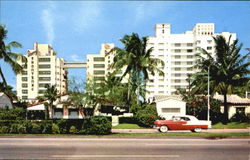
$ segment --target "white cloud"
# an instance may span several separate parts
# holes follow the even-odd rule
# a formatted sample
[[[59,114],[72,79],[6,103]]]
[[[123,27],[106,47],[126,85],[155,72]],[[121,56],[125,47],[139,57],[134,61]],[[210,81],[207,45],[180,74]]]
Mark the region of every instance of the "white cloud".
[[[46,9],[43,9],[42,12],[41,18],[43,26],[45,30],[47,37],[47,42],[48,44],[52,44],[55,38],[54,25],[54,20],[55,18],[53,13],[53,9],[55,9],[55,4],[53,2],[49,2],[49,4]]]
[[[84,59],[79,57],[78,55],[74,54],[75,55],[71,55],[71,57],[72,61],[76,62],[80,62],[84,61]]]
[[[89,29],[92,27],[96,26],[101,20],[101,11],[102,9],[101,2],[97,2],[93,1],[89,2],[85,1],[80,3],[79,7],[73,15],[73,26],[75,30],[79,32],[83,32],[84,30]]]

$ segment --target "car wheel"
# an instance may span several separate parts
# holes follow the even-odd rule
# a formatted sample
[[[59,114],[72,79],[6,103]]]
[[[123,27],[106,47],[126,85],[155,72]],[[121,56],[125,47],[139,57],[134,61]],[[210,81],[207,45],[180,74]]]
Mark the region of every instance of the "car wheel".
[[[164,133],[168,131],[168,127],[166,126],[161,126],[159,130],[161,130],[159,131]]]
[[[198,133],[201,132],[202,129],[199,127],[198,127],[193,130],[193,131]]]

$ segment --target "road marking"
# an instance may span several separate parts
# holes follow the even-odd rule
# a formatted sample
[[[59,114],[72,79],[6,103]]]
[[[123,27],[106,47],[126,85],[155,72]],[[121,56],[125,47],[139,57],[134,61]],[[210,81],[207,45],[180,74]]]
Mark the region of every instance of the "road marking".
[[[0,143],[0,146],[60,146],[60,144],[58,144],[52,143],[54,144],[46,143],[47,144],[41,143],[27,143],[29,144],[25,143]]]
[[[52,158],[178,158],[181,156],[177,155],[52,155]]]
[[[249,146],[249,144],[146,144],[144,145],[151,146]]]

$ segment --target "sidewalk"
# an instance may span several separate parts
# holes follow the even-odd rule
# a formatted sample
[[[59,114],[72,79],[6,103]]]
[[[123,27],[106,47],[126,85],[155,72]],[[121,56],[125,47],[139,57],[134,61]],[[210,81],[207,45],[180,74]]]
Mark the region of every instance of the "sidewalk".
[[[160,132],[156,129],[112,129],[112,133],[157,133]],[[244,132],[245,133],[249,133],[250,136],[250,128],[246,129],[214,129],[202,130],[202,132],[207,133],[235,133],[239,132],[240,133]],[[192,131],[186,130],[180,130],[176,131],[178,130],[172,131],[171,130],[167,132],[171,133],[175,133],[186,132],[190,132]]]

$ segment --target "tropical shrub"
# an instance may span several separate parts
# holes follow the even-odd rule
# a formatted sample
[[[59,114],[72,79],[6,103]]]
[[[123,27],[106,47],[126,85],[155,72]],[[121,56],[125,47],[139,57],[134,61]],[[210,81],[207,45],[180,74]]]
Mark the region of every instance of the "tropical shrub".
[[[3,120],[24,120],[26,117],[26,110],[22,108],[14,108],[10,109],[0,109],[0,119]]]
[[[111,127],[112,129],[111,121],[109,121],[107,117],[101,116],[94,116],[96,117],[91,117],[87,119],[85,119],[84,123],[83,121],[83,125],[82,128],[81,133],[86,134],[88,134],[103,135],[111,133]]]
[[[231,122],[246,122],[250,123],[250,116],[248,116],[244,113],[237,113],[233,115],[230,119]]]
[[[19,124],[17,129],[19,134],[23,134],[27,133],[26,126],[22,124]]]
[[[46,121],[42,121],[41,125],[42,123],[42,132],[43,134],[47,134],[52,133],[52,121],[44,120]]]
[[[67,128],[66,124],[68,123],[66,123],[67,121],[62,119],[57,121],[56,120],[56,124],[59,128],[59,133],[63,133],[63,134],[67,133]],[[52,126],[52,133],[53,131],[53,124]]]
[[[71,134],[75,134],[77,131],[76,127],[75,126],[71,126],[69,130],[70,135]]]
[[[41,124],[37,123],[32,123],[32,128],[31,133],[36,134],[41,134],[42,132]]]
[[[59,134],[60,132],[59,126],[58,125],[53,123],[52,126],[52,133],[55,134]]]
[[[18,128],[19,124],[17,123],[13,123],[12,125],[11,123],[10,129],[10,133],[18,133]]]
[[[9,129],[10,130],[8,126],[0,126],[0,134],[4,134],[9,133]]]
[[[149,105],[145,107],[145,109],[138,111],[136,115],[135,116],[136,119],[138,123],[138,125],[145,127],[149,127],[153,125],[154,124],[153,122],[158,119],[160,119],[162,118],[158,116],[157,111],[155,106]]]

